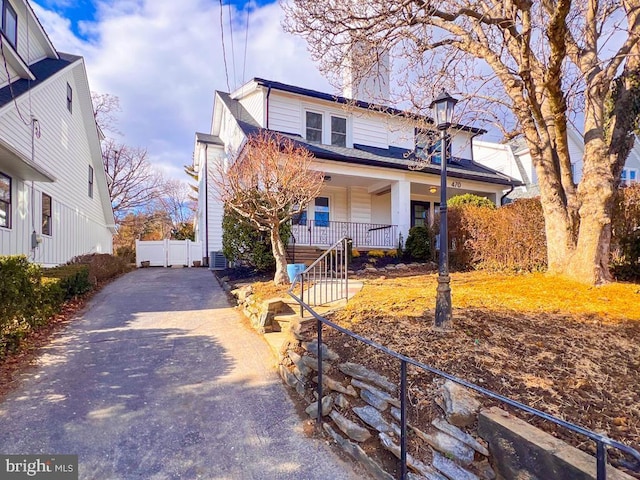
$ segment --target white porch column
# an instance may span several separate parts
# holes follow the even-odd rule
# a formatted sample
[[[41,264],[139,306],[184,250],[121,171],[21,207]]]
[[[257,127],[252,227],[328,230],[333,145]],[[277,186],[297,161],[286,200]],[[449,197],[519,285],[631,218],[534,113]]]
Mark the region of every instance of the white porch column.
[[[402,235],[404,241],[406,241],[411,223],[410,192],[411,183],[408,181],[400,180],[391,184],[391,223],[398,226],[398,233]]]

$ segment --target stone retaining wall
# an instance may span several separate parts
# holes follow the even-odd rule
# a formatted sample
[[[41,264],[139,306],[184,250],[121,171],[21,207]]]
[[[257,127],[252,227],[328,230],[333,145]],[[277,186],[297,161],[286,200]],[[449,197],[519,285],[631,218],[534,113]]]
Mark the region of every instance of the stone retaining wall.
[[[409,423],[408,427],[410,436],[419,438],[423,446],[420,455],[410,451],[407,460],[410,479],[459,480],[527,479],[532,480],[594,480],[596,471],[594,458],[495,407],[483,409],[480,401],[473,392],[453,382],[435,379],[432,397],[440,412],[427,428],[419,429]],[[389,480],[394,478],[379,461],[366,453],[365,449],[373,442],[400,458],[400,402],[398,398],[398,386],[387,378],[360,365],[341,358],[323,343],[323,390],[322,409],[324,431],[341,448],[364,466],[375,478]],[[312,419],[317,418],[317,346],[315,323],[298,320],[288,327],[288,335],[279,352],[278,367],[281,377],[308,405],[306,412]],[[250,286],[234,292],[240,307],[256,329],[268,333],[277,322],[271,321],[283,303],[275,300],[258,304],[252,298]],[[609,466],[606,478],[616,480],[634,480],[631,476]]]

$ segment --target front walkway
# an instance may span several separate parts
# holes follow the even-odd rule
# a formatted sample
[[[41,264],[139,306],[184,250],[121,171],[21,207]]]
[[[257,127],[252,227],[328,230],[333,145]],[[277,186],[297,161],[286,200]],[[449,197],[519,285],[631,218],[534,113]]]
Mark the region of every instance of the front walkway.
[[[0,403],[0,454],[78,454],[81,479],[346,479],[367,478],[337,456],[323,441],[307,438],[302,431],[302,423],[273,367],[274,361],[264,340],[247,327],[241,315],[231,308],[212,274],[206,269],[140,269],[121,278],[96,295],[83,315],[43,352],[35,369],[25,375],[23,385]]]

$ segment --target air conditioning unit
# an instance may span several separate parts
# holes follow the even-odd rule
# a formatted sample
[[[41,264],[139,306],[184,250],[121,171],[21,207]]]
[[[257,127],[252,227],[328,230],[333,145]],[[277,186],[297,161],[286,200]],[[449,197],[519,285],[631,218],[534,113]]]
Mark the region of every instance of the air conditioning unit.
[[[222,270],[227,268],[227,261],[225,257],[221,251],[210,251],[210,257],[209,268],[212,270]]]

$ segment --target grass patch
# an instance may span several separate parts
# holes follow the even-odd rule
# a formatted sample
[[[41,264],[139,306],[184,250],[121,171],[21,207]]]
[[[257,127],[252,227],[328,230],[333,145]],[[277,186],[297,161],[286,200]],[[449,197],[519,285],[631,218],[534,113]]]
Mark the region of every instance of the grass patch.
[[[480,308],[498,311],[511,311],[519,313],[558,313],[587,318],[590,322],[596,317],[604,322],[616,322],[640,319],[640,288],[637,284],[617,283],[594,287],[561,277],[538,273],[515,275],[508,275],[483,272],[465,272],[451,274],[452,301],[454,308]],[[368,282],[360,293],[350,301],[342,316],[344,320],[356,321],[370,315],[400,318],[422,316],[426,310],[435,308],[437,274],[374,280]]]

